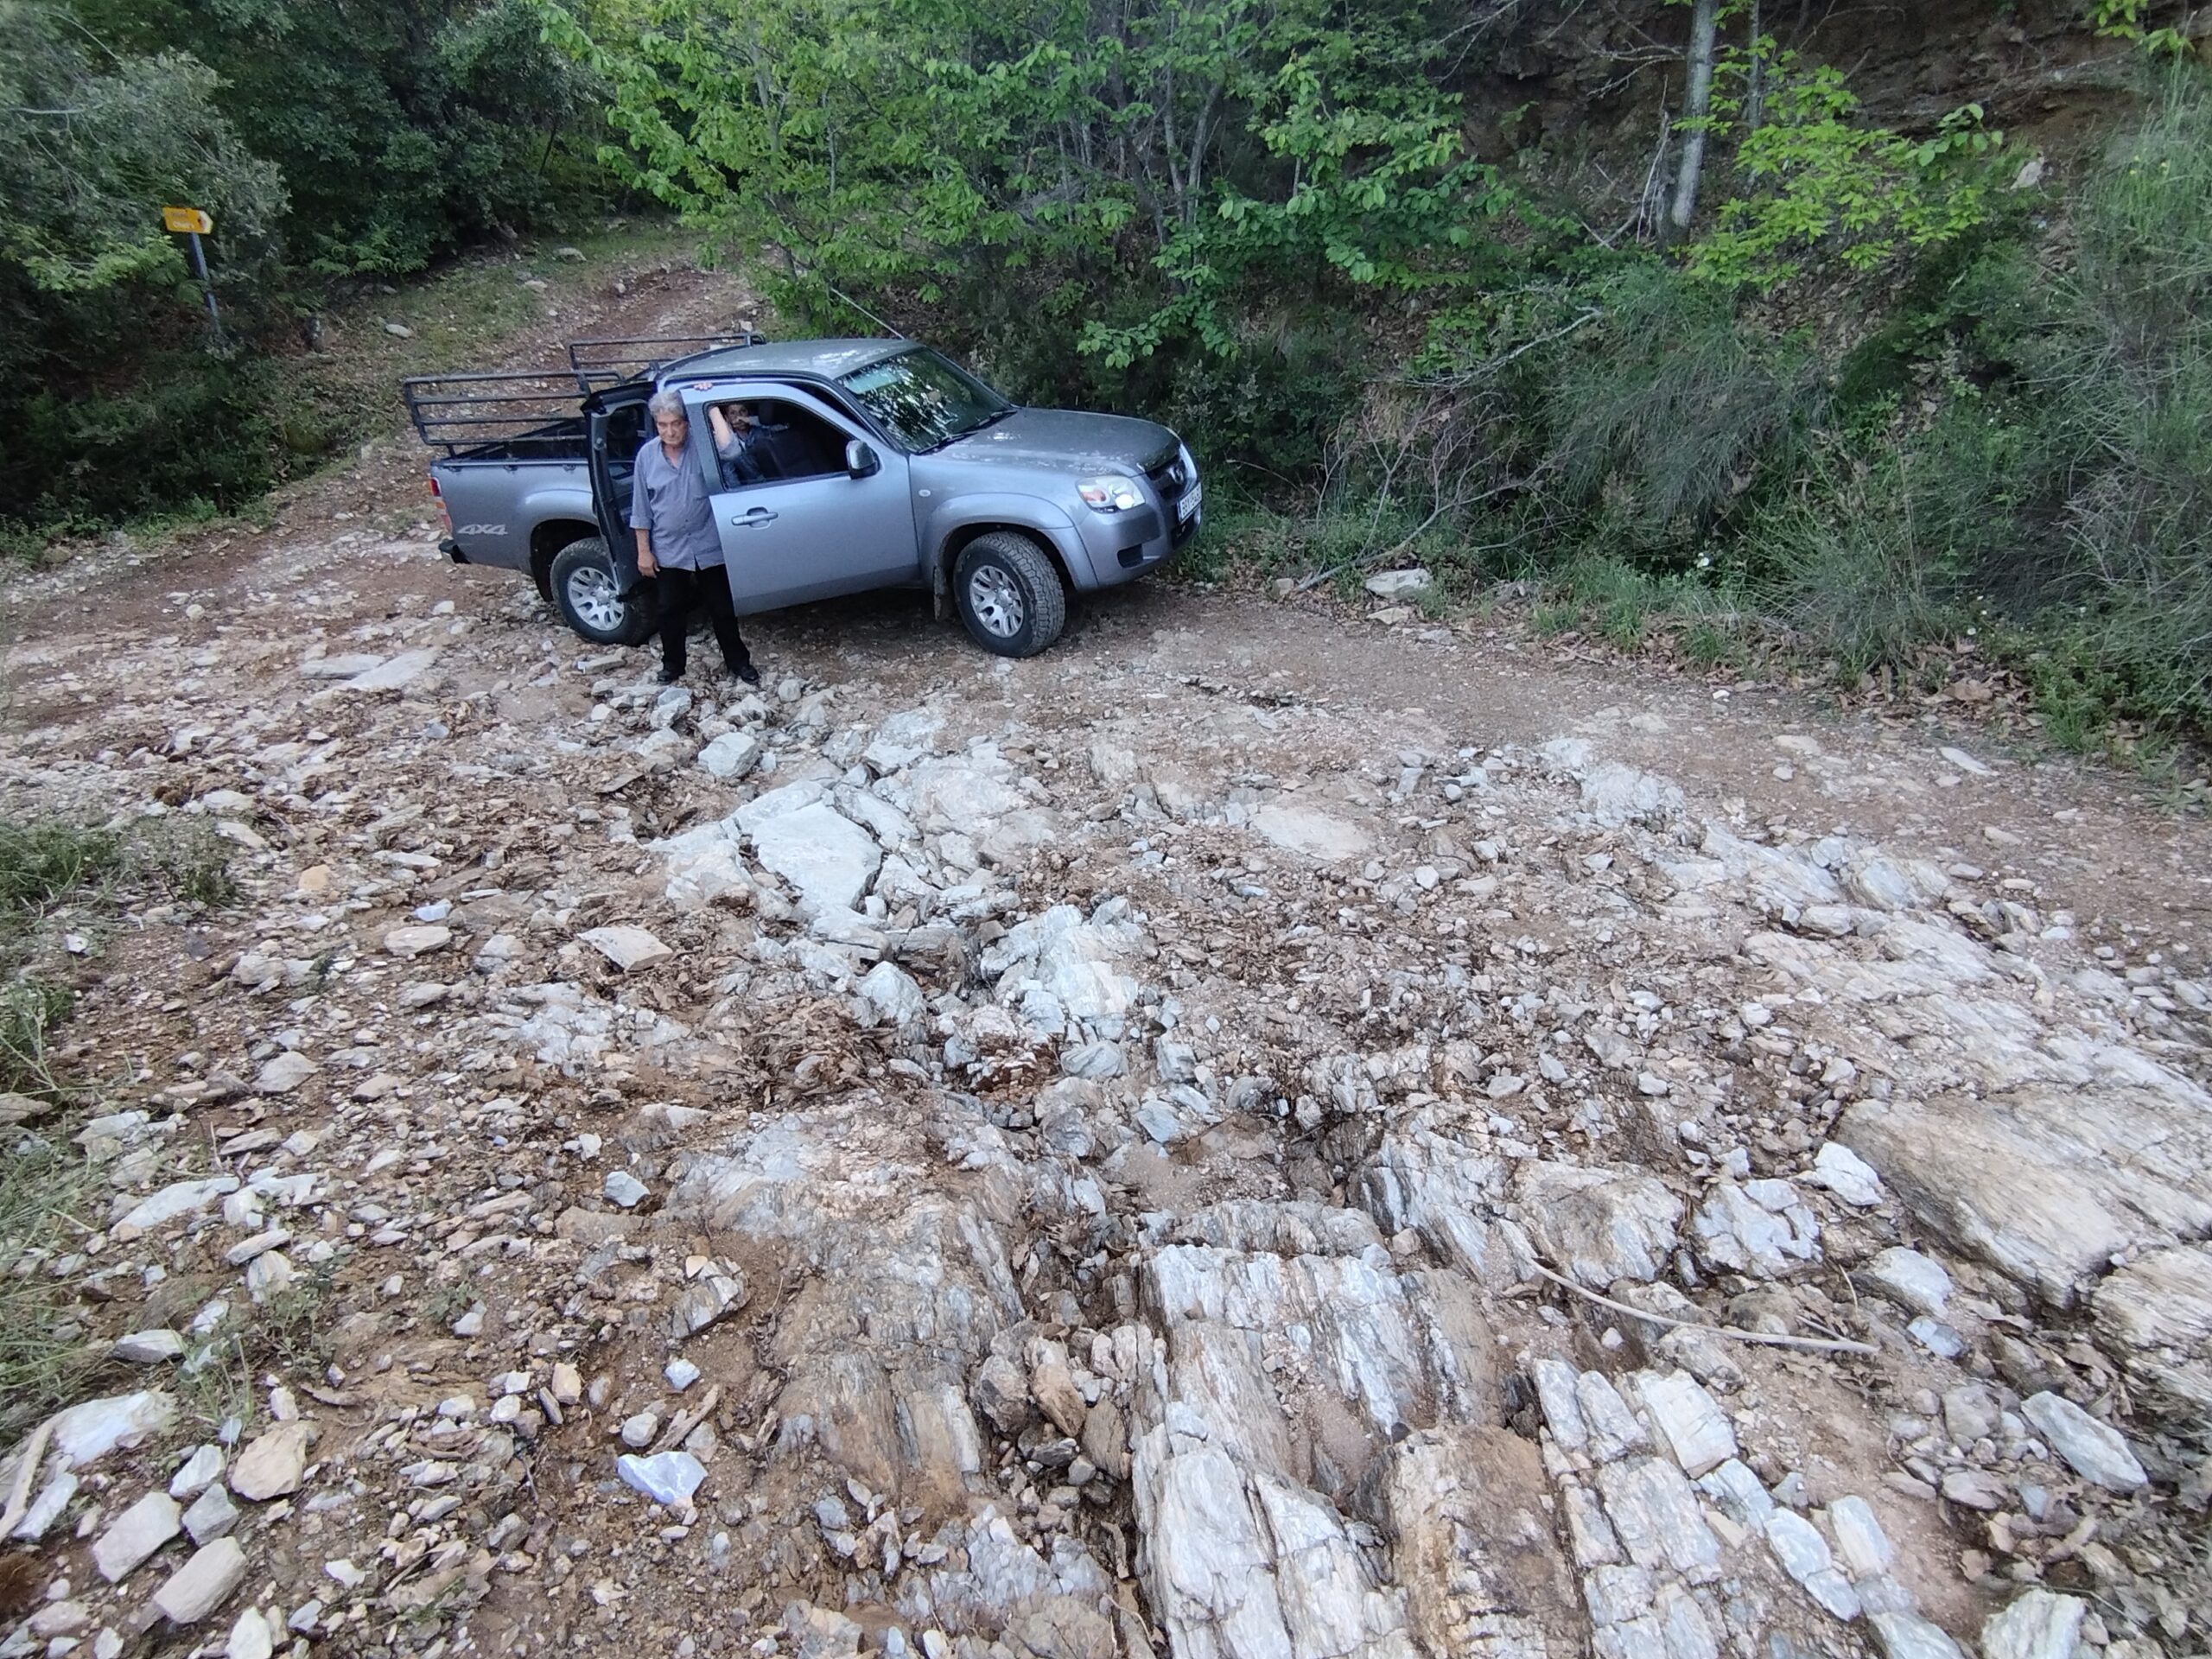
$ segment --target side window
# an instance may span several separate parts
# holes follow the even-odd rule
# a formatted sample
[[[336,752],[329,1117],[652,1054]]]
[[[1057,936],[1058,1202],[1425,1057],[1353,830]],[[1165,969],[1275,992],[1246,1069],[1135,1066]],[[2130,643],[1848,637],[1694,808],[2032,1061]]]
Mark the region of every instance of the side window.
[[[721,404],[733,428],[742,431],[742,448],[737,455],[721,461],[722,485],[728,489],[844,473],[845,433],[812,410],[786,400],[762,397]]]

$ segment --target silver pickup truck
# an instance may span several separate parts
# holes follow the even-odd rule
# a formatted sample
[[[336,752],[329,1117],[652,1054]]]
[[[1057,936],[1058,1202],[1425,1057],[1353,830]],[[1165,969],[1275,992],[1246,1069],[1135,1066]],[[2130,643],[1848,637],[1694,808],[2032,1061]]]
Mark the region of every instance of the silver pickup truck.
[[[957,610],[975,641],[994,654],[1022,658],[1047,649],[1064,627],[1067,594],[1123,583],[1157,568],[1186,543],[1199,524],[1202,493],[1193,459],[1173,431],[1144,419],[1017,406],[938,353],[904,339],[845,339],[772,343],[750,334],[702,338],[576,341],[568,371],[416,377],[402,387],[416,433],[442,453],[429,468],[430,488],[448,517],[442,549],[454,561],[526,571],[578,635],[597,644],[639,644],[653,632],[652,583],[639,579],[628,518],[634,456],[652,429],[645,404],[658,390],[677,391],[688,409],[693,461],[706,479],[735,608],[741,615],[882,587],[913,588]],[[761,433],[740,464],[717,459],[707,410],[743,404]]]

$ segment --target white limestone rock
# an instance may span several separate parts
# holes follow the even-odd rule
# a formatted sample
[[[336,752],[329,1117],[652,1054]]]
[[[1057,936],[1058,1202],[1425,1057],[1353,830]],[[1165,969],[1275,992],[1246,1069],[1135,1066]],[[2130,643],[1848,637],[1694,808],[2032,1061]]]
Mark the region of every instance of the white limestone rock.
[[[2045,1391],[2029,1396],[2022,1404],[2021,1413],[2075,1473],[2095,1484],[2125,1494],[2146,1484],[2147,1475],[2120,1433],[2057,1394]]]
[[[181,1530],[179,1504],[164,1491],[156,1491],[145,1494],[111,1522],[94,1541],[91,1552],[94,1567],[109,1583],[119,1582]]]

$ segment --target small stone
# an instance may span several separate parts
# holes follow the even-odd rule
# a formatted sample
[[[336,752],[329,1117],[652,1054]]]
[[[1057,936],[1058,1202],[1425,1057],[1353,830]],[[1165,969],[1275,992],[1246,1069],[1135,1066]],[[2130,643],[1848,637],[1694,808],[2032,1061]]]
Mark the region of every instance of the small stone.
[[[229,1485],[238,1496],[258,1503],[296,1491],[302,1478],[312,1429],[305,1421],[279,1423],[261,1434],[240,1454],[229,1476]]]
[[[717,780],[732,781],[743,778],[753,769],[762,751],[759,740],[747,732],[734,731],[721,734],[704,746],[696,756],[696,765]]]
[[[1900,1247],[1885,1249],[1858,1270],[1855,1275],[1912,1313],[1941,1316],[1953,1288],[1949,1275],[1939,1262],[1919,1252]]]
[[[1960,1648],[1943,1630],[1924,1618],[1908,1611],[1867,1612],[1866,1620],[1872,1627],[1885,1659],[1967,1659]]]
[[[569,1362],[563,1361],[555,1363],[550,1384],[550,1390],[556,1402],[564,1407],[574,1407],[582,1398],[582,1383],[578,1368]]]
[[[589,929],[579,937],[625,972],[635,971],[672,957],[676,952],[645,929],[632,926],[620,925]]]
[[[185,1351],[184,1340],[175,1331],[158,1329],[131,1332],[118,1338],[109,1351],[111,1357],[129,1363],[149,1364],[165,1363],[181,1357]]]
[[[198,1447],[177,1471],[168,1486],[169,1495],[180,1500],[190,1498],[204,1491],[221,1475],[224,1466],[224,1456],[220,1447],[212,1444],[204,1444]]]
[[[177,1502],[163,1491],[149,1491],[113,1520],[92,1544],[91,1554],[95,1567],[109,1583],[118,1583],[181,1531],[180,1511]]]
[[[646,1410],[634,1414],[625,1421],[620,1427],[620,1436],[626,1445],[637,1449],[641,1449],[651,1444],[658,1431],[660,1421],[656,1412]]]
[[[185,1511],[181,1519],[185,1529],[196,1545],[204,1545],[229,1534],[237,1525],[240,1515],[225,1487],[219,1484],[208,1485]]]
[[[2031,1395],[2022,1405],[2022,1413],[2063,1460],[2083,1478],[2113,1491],[2130,1492],[2146,1484],[2147,1476],[2122,1435],[2061,1395],[2047,1391]]]
[[[226,1253],[226,1260],[231,1266],[245,1267],[270,1250],[281,1249],[291,1242],[292,1236],[287,1229],[275,1228],[257,1232],[232,1246]]]
[[[1908,1332],[1926,1349],[1941,1358],[1955,1359],[1964,1352],[1966,1344],[1957,1332],[1944,1321],[1923,1314],[1910,1320],[1907,1326]]]
[[[643,1183],[626,1171],[617,1170],[607,1173],[603,1184],[602,1192],[610,1201],[625,1209],[632,1208],[647,1196],[648,1190]]]
[[[1864,1498],[1854,1495],[1837,1499],[1828,1506],[1827,1516],[1839,1552],[1854,1580],[1886,1574],[1894,1560],[1894,1551],[1871,1507]]]
[[[1737,1443],[1728,1419],[1710,1395],[1684,1371],[1668,1374],[1638,1373],[1633,1385],[1662,1445],[1693,1480],[1737,1455]]]
[[[1940,1488],[1943,1497],[1965,1507],[1985,1511],[1994,1511],[2005,1506],[2011,1495],[2004,1482],[1985,1471],[1961,1468],[1944,1474]]]
[[[22,1541],[36,1543],[61,1515],[77,1491],[79,1483],[75,1474],[64,1471],[55,1475],[29,1503],[21,1521],[9,1536]]]
[[[166,1431],[175,1418],[176,1402],[172,1395],[155,1389],[90,1401],[71,1408],[55,1421],[50,1444],[67,1468],[84,1468],[116,1449],[133,1446],[150,1436]]]
[[[2080,1599],[2037,1588],[2029,1590],[1982,1624],[1980,1642],[1983,1659],[2072,1659],[2089,1604]]]
[[[1706,1522],[1694,1491],[1677,1467],[1665,1459],[1644,1455],[1607,1464],[1595,1474],[1607,1514],[1620,1542],[1637,1566],[1650,1569],[1664,1565],[1694,1582],[1709,1582],[1719,1574],[1720,1547]]]
[[[625,1484],[664,1506],[686,1505],[705,1478],[704,1466],[689,1452],[671,1450],[646,1459],[627,1454],[617,1458],[618,1472]]]
[[[1591,1455],[1600,1462],[1609,1462],[1649,1443],[1646,1432],[1606,1377],[1595,1370],[1580,1374],[1576,1383],[1576,1401],[1589,1432]]]
[[[668,1326],[671,1339],[680,1341],[704,1329],[745,1305],[747,1294],[742,1279],[733,1273],[713,1272],[685,1287],[671,1306]]]
[[[268,1619],[259,1610],[250,1607],[241,1612],[232,1629],[225,1652],[225,1659],[272,1659],[276,1634]]]
[[[200,1548],[155,1592],[152,1603],[170,1621],[181,1626],[195,1624],[219,1607],[233,1592],[247,1570],[245,1554],[233,1538],[223,1537]]]
[[[1944,1427],[1953,1443],[1961,1447],[1971,1447],[1978,1440],[1997,1437],[2002,1427],[2002,1408],[1994,1393],[1983,1384],[1961,1384],[1947,1390],[1942,1396]]]
[[[286,1050],[271,1058],[258,1070],[253,1085],[256,1092],[269,1096],[279,1096],[290,1093],[321,1069],[310,1058],[295,1050]]]
[[[426,925],[401,926],[387,931],[382,938],[383,949],[390,955],[411,959],[444,949],[453,939],[453,930],[443,925]]]
[[[697,1381],[701,1374],[699,1367],[687,1358],[678,1357],[669,1362],[664,1371],[664,1378],[671,1389],[680,1393],[688,1389]]]
[[[1362,586],[1368,594],[1384,600],[1417,598],[1427,594],[1434,585],[1431,573],[1425,568],[1415,567],[1380,572],[1366,579]]]
[[[1827,1189],[1845,1203],[1862,1208],[1878,1205],[1885,1196],[1878,1173],[1859,1156],[1839,1142],[1825,1142],[1816,1154],[1812,1168],[1802,1178],[1808,1185]]]
[[[1731,1459],[1698,1482],[1699,1488],[1714,1498],[1730,1516],[1745,1528],[1763,1532],[1766,1522],[1776,1510],[1774,1499],[1755,1473],[1739,1459]]]
[[[1811,1523],[1790,1510],[1777,1509],[1767,1517],[1765,1530],[1770,1548],[1788,1573],[1824,1611],[1846,1622],[1858,1617],[1861,1610],[1859,1599],[1847,1580],[1834,1567],[1827,1544]]]
[[[91,1624],[91,1610],[83,1601],[66,1599],[48,1603],[32,1614],[24,1626],[30,1636],[42,1642],[54,1642],[80,1635]],[[28,1652],[10,1643],[12,1652]],[[73,1644],[63,1643],[60,1651],[67,1652]]]
[[[470,1339],[481,1334],[487,1315],[486,1305],[478,1300],[455,1319],[449,1328],[454,1336]]]
[[[1775,1555],[1792,1578],[1801,1582],[1815,1573],[1833,1566],[1829,1548],[1816,1529],[1802,1516],[1787,1509],[1777,1509],[1768,1516],[1765,1525],[1767,1540]]]
[[[1034,1419],[1026,1375],[1021,1367],[1005,1356],[994,1354],[986,1359],[979,1372],[975,1391],[976,1403],[991,1423],[1006,1435],[1017,1435]]]
[[[1536,1359],[1530,1370],[1540,1405],[1554,1441],[1563,1449],[1572,1452],[1582,1450],[1587,1442],[1588,1430],[1578,1405],[1576,1395],[1577,1373],[1572,1366],[1554,1358]]]

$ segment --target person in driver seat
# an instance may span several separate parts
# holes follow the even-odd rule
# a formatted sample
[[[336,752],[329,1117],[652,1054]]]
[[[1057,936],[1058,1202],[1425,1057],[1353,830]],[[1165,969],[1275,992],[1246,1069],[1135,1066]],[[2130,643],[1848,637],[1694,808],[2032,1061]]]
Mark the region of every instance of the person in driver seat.
[[[725,488],[739,487],[782,475],[772,468],[765,429],[754,419],[751,407],[740,402],[709,408],[709,419]]]

